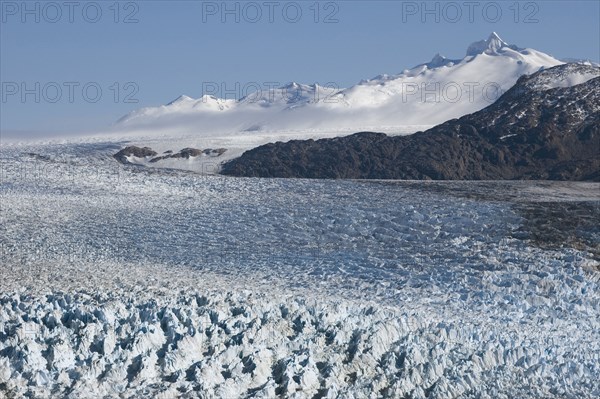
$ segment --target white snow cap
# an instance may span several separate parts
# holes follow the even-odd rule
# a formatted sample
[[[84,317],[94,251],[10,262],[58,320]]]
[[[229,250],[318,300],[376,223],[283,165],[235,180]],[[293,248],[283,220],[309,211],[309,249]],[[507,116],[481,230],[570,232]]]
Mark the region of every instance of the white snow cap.
[[[504,42],[494,31],[488,39],[471,44],[464,58],[445,57],[437,53],[429,62],[421,63],[398,74],[383,74],[346,88],[292,82],[277,88],[264,87],[239,99],[208,97],[198,100],[183,98],[168,105],[140,109],[132,112],[121,119],[115,129],[127,133],[156,131],[162,134],[186,134],[192,132],[203,137],[220,137],[224,134],[244,133],[244,137],[275,134],[279,132],[295,132],[303,137],[310,132],[310,138],[315,138],[322,133],[328,135],[333,132],[344,133],[363,130],[382,131],[405,134],[412,133],[479,110],[489,105],[503,92],[513,86],[519,77],[537,72],[542,68],[549,68],[564,63],[549,55],[531,48],[521,48]],[[491,98],[488,89],[491,85],[499,88],[497,97]]]
[[[487,40],[483,40],[473,43],[468,47],[466,56],[475,56],[482,53],[491,54],[497,54],[498,50],[504,47],[509,47],[509,44],[505,42],[500,38],[496,32],[492,32]]]

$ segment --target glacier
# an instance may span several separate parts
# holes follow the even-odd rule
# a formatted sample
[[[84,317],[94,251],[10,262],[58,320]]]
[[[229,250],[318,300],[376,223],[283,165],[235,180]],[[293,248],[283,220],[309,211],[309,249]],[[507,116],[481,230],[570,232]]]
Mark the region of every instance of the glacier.
[[[122,142],[79,142],[4,144],[0,150],[0,242],[2,273],[0,284],[0,397],[79,398],[117,397],[288,398],[592,398],[600,396],[600,278],[598,212],[600,186],[596,183],[540,182],[436,182],[338,181],[230,178],[118,164],[111,156]]]
[[[118,143],[4,145],[1,151],[1,187],[0,239],[3,271],[0,286],[0,397],[87,397],[326,398],[515,398],[591,398],[600,395],[600,304],[598,248],[600,233],[595,223],[578,223],[573,231],[584,239],[565,245],[561,238],[547,248],[536,244],[521,206],[538,210],[535,222],[550,204],[586,204],[598,210],[598,183],[502,182],[390,182],[245,179],[204,176],[183,171],[147,169],[117,164],[110,156]]]

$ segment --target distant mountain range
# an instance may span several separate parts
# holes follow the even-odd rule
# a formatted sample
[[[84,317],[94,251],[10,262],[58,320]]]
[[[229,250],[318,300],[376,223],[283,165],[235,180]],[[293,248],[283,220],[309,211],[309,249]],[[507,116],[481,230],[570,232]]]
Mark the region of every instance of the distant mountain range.
[[[260,146],[225,164],[222,170],[222,174],[240,176],[319,178],[474,180],[532,179],[600,181],[600,68],[581,64],[565,64],[520,77],[516,84],[493,104],[477,112],[450,120],[426,131],[407,136],[392,137],[379,133],[359,133],[351,136],[329,139],[282,142]],[[487,51],[494,52],[505,48],[502,43],[487,42]],[[486,43],[472,45],[469,51],[473,53],[480,51]]]
[[[540,51],[507,44],[494,32],[486,39],[469,45],[463,59],[449,59],[437,54],[429,61],[395,75],[381,75],[345,89],[336,89],[313,85],[292,83],[276,89],[257,91],[241,99],[224,99],[206,95],[197,100],[183,95],[167,105],[139,109],[121,118],[116,127],[123,130],[166,133],[173,132],[192,134],[207,137],[229,132],[314,131],[331,131],[387,128],[386,131],[413,132],[420,128],[432,126],[479,110],[491,104],[505,91],[512,87],[520,76],[534,73],[541,69],[561,65],[562,61]]]

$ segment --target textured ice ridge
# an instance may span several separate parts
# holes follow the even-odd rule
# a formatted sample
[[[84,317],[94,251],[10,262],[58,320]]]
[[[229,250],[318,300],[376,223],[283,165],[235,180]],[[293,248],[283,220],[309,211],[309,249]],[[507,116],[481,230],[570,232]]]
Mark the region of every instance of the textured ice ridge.
[[[285,397],[293,398],[376,397],[444,398],[465,397],[487,398],[596,397],[600,392],[598,384],[598,351],[570,345],[568,335],[560,343],[542,336],[530,340],[526,331],[518,332],[472,322],[427,322],[427,314],[413,314],[407,309],[388,309],[337,301],[313,301],[248,293],[184,292],[168,295],[109,293],[91,294],[81,292],[71,295],[58,293],[36,296],[5,294],[0,297],[0,397],[151,397],[262,398]]]

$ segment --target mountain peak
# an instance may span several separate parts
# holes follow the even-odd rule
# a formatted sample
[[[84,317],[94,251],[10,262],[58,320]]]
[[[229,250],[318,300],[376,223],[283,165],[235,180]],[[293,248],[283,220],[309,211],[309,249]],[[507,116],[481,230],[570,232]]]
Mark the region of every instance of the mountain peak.
[[[498,50],[504,47],[510,47],[509,44],[503,41],[496,32],[492,32],[487,40],[483,40],[472,43],[467,50],[467,56],[475,56],[482,53],[491,54],[498,54]]]
[[[442,62],[447,58],[445,57],[439,53],[436,53],[430,62],[433,63],[440,63]]]
[[[497,40],[502,41],[502,40],[496,32],[492,32],[489,37],[488,40],[488,41]]]
[[[280,89],[292,90],[296,90],[300,89],[304,87],[308,87],[307,85],[301,84],[297,82],[293,81],[292,81],[280,87]]]
[[[429,63],[426,64],[428,68],[435,68],[446,65],[446,64],[451,61],[449,60],[444,56],[438,53],[436,53],[436,54]]]
[[[174,100],[168,103],[167,105],[171,105],[188,102],[195,101],[194,99],[186,95],[182,95],[180,96]]]

